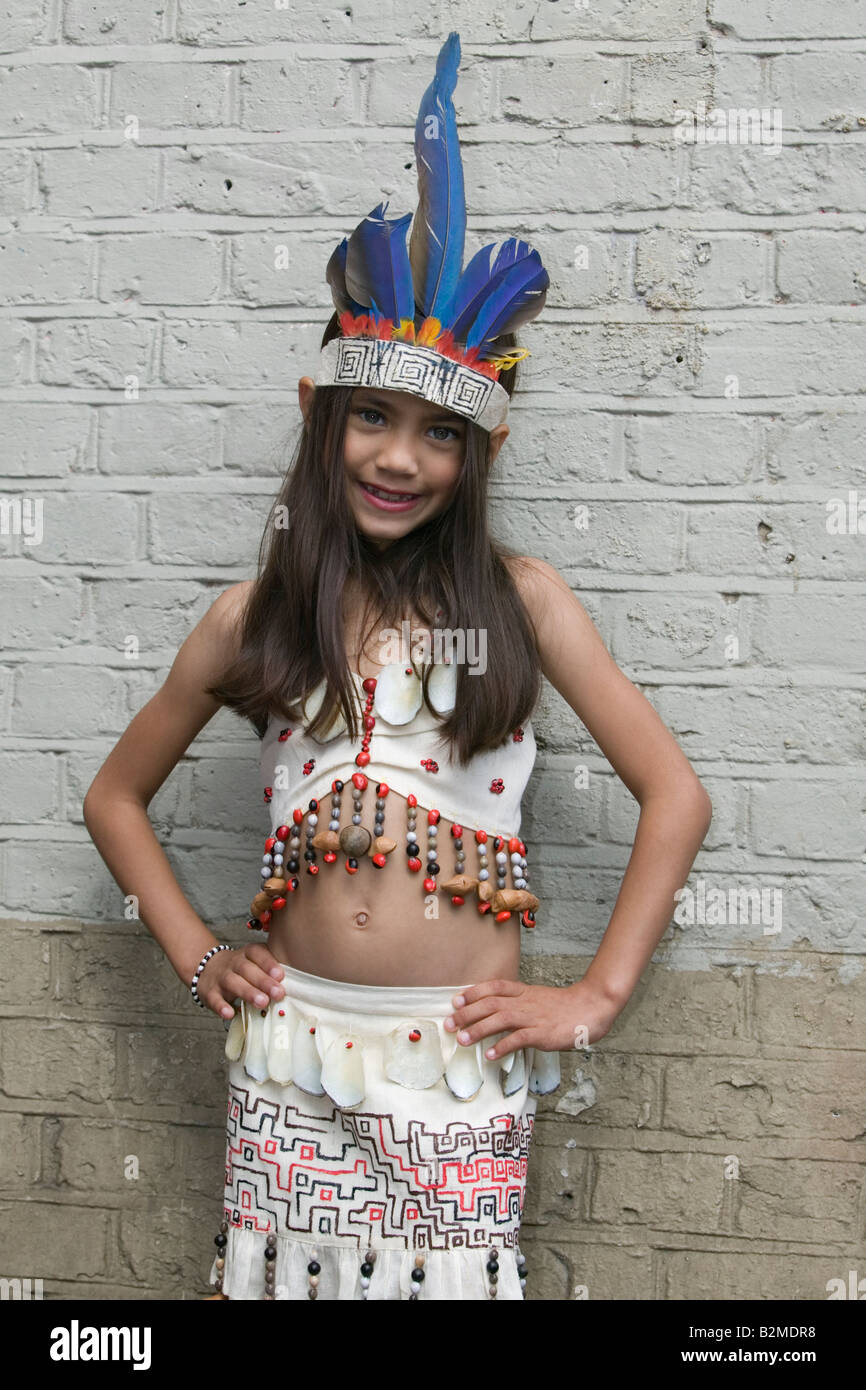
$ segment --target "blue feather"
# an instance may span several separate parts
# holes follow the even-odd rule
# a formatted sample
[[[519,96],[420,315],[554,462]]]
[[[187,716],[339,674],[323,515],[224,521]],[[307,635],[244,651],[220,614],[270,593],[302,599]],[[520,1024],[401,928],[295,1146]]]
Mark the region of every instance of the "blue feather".
[[[343,238],[342,242],[336,247],[329,260],[326,270],[326,280],[331,288],[333,301],[338,312],[349,311],[356,317],[365,313],[367,308],[350,296],[346,285],[345,272],[348,243],[348,238]]]
[[[345,269],[345,281],[348,293],[359,303],[374,311],[377,317],[383,315],[397,322],[402,318],[415,319],[413,282],[405,235],[412,213],[397,219],[385,218],[387,203],[380,203],[358,226],[348,240]]]
[[[467,265],[456,288],[452,303],[450,321],[445,326],[452,331],[456,340],[462,342],[478,314],[514,264],[531,253],[528,243],[512,237],[503,243],[491,265],[491,254],[496,248],[496,242],[483,247],[472,257]]]
[[[422,97],[415,126],[415,153],[418,182],[419,201],[410,239],[410,255],[416,300],[421,314],[437,317],[444,323],[449,315],[450,303],[461,274],[466,218],[463,172],[454,106],[451,97],[456,84],[460,57],[459,33],[452,31],[438,54],[435,76]]]
[[[505,273],[495,290],[486,298],[465,339],[466,347],[484,346],[506,333],[513,332],[522,324],[534,318],[543,307],[549,282],[549,277],[541,262],[538,252],[533,250],[512,265]]]

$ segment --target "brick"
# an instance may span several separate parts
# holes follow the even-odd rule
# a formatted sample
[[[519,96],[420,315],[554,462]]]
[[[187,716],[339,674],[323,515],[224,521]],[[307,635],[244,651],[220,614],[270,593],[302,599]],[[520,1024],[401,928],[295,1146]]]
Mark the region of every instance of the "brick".
[[[831,7],[813,6],[806,3],[788,4],[778,0],[710,0],[708,15],[713,23],[733,32],[730,36],[741,39],[768,38],[775,40],[794,38],[798,39],[809,38],[857,37],[860,32],[862,17],[857,0],[843,0]]]
[[[0,403],[0,432],[4,442],[3,473],[7,476],[65,477],[74,472],[80,474],[89,471],[92,413],[88,407],[70,402],[60,403],[40,402],[36,404],[17,401]]]
[[[5,1250],[10,1252],[4,1263],[4,1276],[8,1278],[42,1278],[45,1293],[49,1282],[60,1270],[68,1278],[76,1281],[104,1276],[110,1244],[111,1223],[109,1213],[92,1206],[78,1206],[66,1201],[40,1200],[32,1195],[29,1201],[5,1201],[2,1205]]]
[[[866,831],[866,797],[860,780],[844,779],[829,781],[786,779],[755,785],[750,789],[749,808],[752,848],[761,853],[782,855],[797,859],[860,860]]]
[[[60,649],[72,643],[80,632],[83,604],[82,582],[65,577],[40,575],[24,578],[4,577],[4,604],[0,612],[0,646],[26,651],[44,651],[47,645]]]
[[[787,230],[777,238],[777,265],[776,278],[779,293],[790,303],[832,304],[852,305],[866,300],[866,278],[862,266],[862,236],[858,233],[842,231],[832,232]]]
[[[17,136],[39,132],[67,134],[93,129],[97,123],[98,111],[97,71],[64,63],[51,65],[39,63],[0,68],[0,125],[6,133]]]
[[[861,447],[862,435],[859,411],[846,410],[841,403],[838,409],[830,407],[815,412],[805,408],[778,416],[767,424],[767,474],[772,482],[810,483],[819,478],[821,487],[838,491],[839,495],[846,496],[848,487],[866,489],[866,458]]]
[[[209,236],[177,235],[143,232],[129,236],[104,237],[101,242],[101,255],[99,299],[111,302],[176,305],[207,304],[219,298],[222,250],[219,239]]]
[[[103,1106],[113,1096],[115,1081],[115,1030],[96,1023],[47,1020],[40,1023],[38,1047],[34,1047],[31,1021],[7,1019],[4,1024],[2,1050],[3,1089],[7,1096],[33,1099],[58,1100],[91,1106]]]
[[[224,1034],[216,1019],[211,1018],[212,1029],[164,1028],[148,1024],[146,1028],[127,1030],[120,1040],[127,1053],[129,1095],[138,1103],[183,1110],[188,1116],[206,1110],[219,1120],[224,1120],[228,1083],[224,1053]]]
[[[108,146],[74,149],[44,149],[39,156],[39,176],[45,214],[58,217],[128,217],[135,214],[154,211],[160,154],[155,148],[135,147],[134,142],[128,141],[119,149]]]
[[[22,0],[13,7],[7,8],[0,16],[0,53],[14,53],[44,39],[47,15],[43,0]]]
[[[31,204],[31,158],[27,149],[11,148],[6,150],[0,150],[0,214],[4,217],[13,217],[27,211]]]
[[[93,0],[65,0],[63,8],[63,36],[69,42],[84,45],[132,45],[157,43],[162,39],[165,10],[163,5],[139,9],[120,6],[108,12]]]
[[[239,68],[240,114],[239,123],[243,129],[253,131],[293,131],[297,128],[314,130],[358,124],[360,112],[353,75],[354,64],[341,60],[334,55],[322,58],[294,56],[279,61],[247,60]]]
[[[111,127],[125,127],[130,116],[136,117],[142,129],[202,128],[210,130],[226,123],[230,66],[219,63],[163,63],[150,61],[145,63],[125,62],[114,67],[108,121]]]
[[[32,1195],[28,1190],[39,1179],[40,1159],[40,1124],[38,1116],[18,1114],[3,1110],[0,1114],[0,1188],[8,1194],[19,1191],[23,1200]]]
[[[59,1180],[70,1193],[87,1192],[101,1193],[132,1205],[139,1201],[142,1194],[169,1196],[177,1190],[178,1158],[178,1137],[175,1131],[164,1126],[116,1121],[109,1122],[68,1117],[61,1119],[58,1142],[59,1162]]]
[[[105,405],[98,408],[99,448],[99,471],[109,476],[143,476],[147,478],[184,475],[210,476],[218,466],[219,454],[218,431],[219,412],[214,408],[199,404],[177,405],[153,402],[141,397],[117,406]],[[172,581],[175,594],[184,592],[178,581]],[[112,590],[105,585],[100,585],[98,595]]]
[[[678,231],[647,229],[638,235],[636,243],[635,292],[652,309],[665,310],[735,308],[769,302],[766,290],[767,239],[758,234]],[[708,416],[689,416],[692,427],[699,430],[717,422]]]
[[[709,1233],[721,1229],[723,1188],[723,1162],[721,1156],[689,1150],[680,1152],[673,1147],[664,1153],[606,1152],[597,1156],[598,1168],[591,1199],[591,1215],[594,1222],[608,1222],[627,1227],[631,1224],[660,1226],[665,1230],[694,1233]]]
[[[394,33],[404,41],[416,38],[428,38],[431,48],[440,43],[438,17],[433,10],[415,12],[400,6],[399,0],[355,0],[351,7],[341,7],[333,11],[325,9],[315,0],[279,0],[271,6],[255,7],[247,15],[231,0],[180,0],[178,7],[177,32],[179,42],[205,46],[260,44],[287,40],[297,42],[369,43],[371,34]]]
[[[0,239],[0,304],[35,303],[60,303],[89,298],[93,249],[87,240],[25,234],[8,234]]]
[[[665,1071],[664,1128],[702,1139],[722,1135],[726,1142],[744,1140],[778,1141],[783,1152],[800,1141],[801,1151],[812,1149],[816,1157],[833,1154],[833,1141],[856,1139],[858,1107],[866,1068],[856,1055],[824,1062],[811,1053],[794,1065],[791,1060],[776,1061],[763,1057],[728,1059],[720,1057],[668,1059]],[[800,1030],[788,1038],[788,1046],[809,1047],[807,1039]],[[752,1159],[739,1154],[744,1168]],[[815,1037],[812,1046],[821,1042]]]

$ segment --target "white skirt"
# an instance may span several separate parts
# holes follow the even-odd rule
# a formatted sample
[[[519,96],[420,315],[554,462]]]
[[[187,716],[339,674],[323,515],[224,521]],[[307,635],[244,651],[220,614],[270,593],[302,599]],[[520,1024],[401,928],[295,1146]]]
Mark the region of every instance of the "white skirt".
[[[229,1088],[224,1213],[210,1276],[214,1287],[232,1299],[519,1299],[525,1296],[525,1263],[517,1244],[537,1097],[559,1086],[559,1054],[522,1049],[492,1063],[482,1054],[501,1033],[464,1048],[443,1026],[459,986],[429,987],[368,986],[329,980],[283,966],[286,997],[261,1010],[243,1006],[228,1027]]]

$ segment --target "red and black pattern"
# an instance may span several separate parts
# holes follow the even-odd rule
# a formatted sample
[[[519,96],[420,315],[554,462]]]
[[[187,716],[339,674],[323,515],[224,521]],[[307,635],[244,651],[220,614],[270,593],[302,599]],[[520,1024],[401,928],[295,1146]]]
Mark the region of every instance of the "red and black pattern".
[[[371,1246],[425,1249],[483,1248],[492,1244],[515,1247],[524,1203],[528,1155],[535,1114],[495,1113],[483,1127],[455,1120],[438,1133],[416,1118],[404,1122],[405,1138],[396,1132],[394,1115],[340,1110],[325,1096],[317,1098],[289,1089],[292,1102],[267,1100],[260,1087],[233,1082],[229,1090],[225,1200],[226,1219],[235,1227],[284,1235],[302,1233],[363,1248]]]

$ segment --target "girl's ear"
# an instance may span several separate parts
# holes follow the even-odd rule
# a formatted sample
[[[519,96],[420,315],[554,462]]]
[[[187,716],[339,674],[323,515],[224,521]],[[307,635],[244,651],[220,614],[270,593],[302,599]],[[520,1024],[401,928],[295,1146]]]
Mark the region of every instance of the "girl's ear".
[[[300,408],[305,421],[307,421],[312,404],[313,397],[315,390],[315,383],[311,377],[305,376],[300,379],[298,385],[298,392]]]
[[[510,433],[508,425],[502,424],[489,431],[488,444],[488,466],[492,465],[499,451]]]

